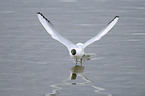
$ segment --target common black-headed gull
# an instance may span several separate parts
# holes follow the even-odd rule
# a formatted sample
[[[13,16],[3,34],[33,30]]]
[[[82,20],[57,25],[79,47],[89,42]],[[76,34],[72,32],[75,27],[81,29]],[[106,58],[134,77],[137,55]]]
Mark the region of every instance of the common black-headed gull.
[[[57,40],[67,47],[69,51],[70,56],[75,59],[76,59],[76,64],[80,59],[81,64],[82,63],[82,59],[85,55],[84,48],[96,41],[100,40],[106,33],[109,33],[107,32],[113,28],[113,27],[117,22],[119,18],[119,16],[115,16],[107,25],[104,29],[100,31],[97,35],[90,39],[86,42],[84,43],[80,43],[74,44],[70,41],[64,37],[59,33],[55,30],[52,24],[42,13],[38,12],[37,14],[40,21],[43,26],[46,30],[51,36],[52,38]]]

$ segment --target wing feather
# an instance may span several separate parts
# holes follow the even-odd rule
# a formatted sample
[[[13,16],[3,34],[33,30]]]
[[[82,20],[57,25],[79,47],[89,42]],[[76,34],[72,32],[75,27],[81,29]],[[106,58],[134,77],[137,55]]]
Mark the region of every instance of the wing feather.
[[[110,31],[117,22],[119,18],[119,16],[115,16],[117,17],[113,17],[115,18],[109,22],[105,28],[101,31],[94,37],[90,39],[86,42],[84,44],[84,48],[96,41],[100,40],[103,36],[109,32],[109,29]]]
[[[43,26],[46,30],[51,36],[53,39],[57,40],[63,44],[69,49],[75,47],[76,47],[76,45],[72,43],[72,42],[65,38],[59,33],[55,30],[52,24],[42,13],[38,12],[37,14],[40,21]]]

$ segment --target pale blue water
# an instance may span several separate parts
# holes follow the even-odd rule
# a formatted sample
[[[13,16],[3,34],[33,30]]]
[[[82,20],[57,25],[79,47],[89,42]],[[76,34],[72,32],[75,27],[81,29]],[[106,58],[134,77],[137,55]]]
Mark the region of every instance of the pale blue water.
[[[29,1],[21,0],[6,0],[4,1],[0,1],[0,67],[0,96],[52,96],[51,93],[54,96],[96,96],[145,96],[145,34],[145,0],[125,0],[121,1],[111,0],[45,0],[27,0]],[[83,64],[83,67],[76,68],[74,62],[70,58],[67,50],[63,45],[56,41],[51,38],[41,25],[38,19],[36,14],[38,11],[42,12],[54,25],[57,30],[66,37],[75,43],[80,42],[85,42],[90,38],[96,35],[114,16],[119,15],[120,19],[114,28],[105,36],[99,41],[87,47],[85,51],[89,53],[95,53],[97,57],[93,60],[87,61]],[[77,75],[76,80],[71,80],[71,73],[76,73]]]

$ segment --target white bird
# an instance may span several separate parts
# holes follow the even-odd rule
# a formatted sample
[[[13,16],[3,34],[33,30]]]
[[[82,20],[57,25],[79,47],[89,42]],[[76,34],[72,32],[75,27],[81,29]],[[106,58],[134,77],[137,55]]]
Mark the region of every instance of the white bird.
[[[74,44],[70,41],[64,37],[59,33],[55,30],[52,24],[42,13],[38,12],[37,14],[40,21],[43,26],[46,30],[51,36],[52,38],[57,40],[67,47],[69,51],[70,56],[75,59],[76,59],[76,63],[77,63],[79,59],[82,64],[82,58],[86,55],[84,51],[84,48],[96,41],[100,40],[102,36],[104,36],[107,32],[108,34],[108,31],[112,29],[112,28],[117,22],[119,18],[119,16],[115,16],[114,19],[109,22],[106,27],[95,36],[87,41],[88,42],[82,43],[80,43]]]

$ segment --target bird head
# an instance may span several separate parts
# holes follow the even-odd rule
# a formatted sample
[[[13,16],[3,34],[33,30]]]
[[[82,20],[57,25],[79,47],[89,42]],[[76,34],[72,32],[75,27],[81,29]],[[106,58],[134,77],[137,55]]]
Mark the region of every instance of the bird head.
[[[76,55],[76,50],[74,49],[72,49],[71,52],[72,55]]]

